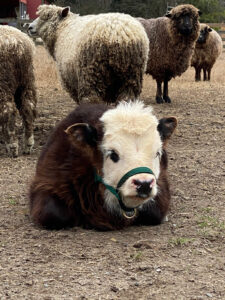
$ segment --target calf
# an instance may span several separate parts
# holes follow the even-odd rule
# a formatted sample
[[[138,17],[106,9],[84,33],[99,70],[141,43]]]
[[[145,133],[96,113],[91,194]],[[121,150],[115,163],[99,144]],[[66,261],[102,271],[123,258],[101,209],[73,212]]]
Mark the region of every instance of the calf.
[[[115,108],[110,108],[102,104],[83,104],[78,107],[55,128],[43,150],[38,161],[35,176],[30,188],[30,202],[31,216],[34,222],[49,229],[57,229],[74,226],[82,226],[86,228],[94,228],[102,230],[113,229],[118,229],[130,224],[160,224],[167,214],[170,201],[169,184],[167,178],[167,156],[165,148],[166,142],[176,128],[177,122],[174,117],[158,120],[152,113],[152,107],[145,107],[142,102],[136,101],[134,102],[122,102]]]

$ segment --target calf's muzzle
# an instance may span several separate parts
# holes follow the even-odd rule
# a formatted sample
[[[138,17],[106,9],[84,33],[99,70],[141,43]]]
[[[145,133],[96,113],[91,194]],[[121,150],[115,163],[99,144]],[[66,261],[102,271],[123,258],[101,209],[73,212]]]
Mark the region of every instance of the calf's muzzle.
[[[95,172],[95,182],[99,182],[103,184],[105,187],[107,189],[117,198],[121,208],[125,213],[122,214],[127,218],[133,218],[136,214],[136,208],[138,207],[130,208],[132,207],[127,207],[123,202],[121,192],[120,194],[119,188],[125,183],[127,179],[134,175],[144,173],[146,173],[154,175],[153,171],[150,168],[146,167],[139,167],[131,170],[124,175],[119,181],[116,188],[105,183],[101,176],[99,175]],[[151,191],[153,182],[154,182],[154,178],[150,181],[143,181],[135,180],[134,178],[133,182],[136,186],[137,193],[139,197],[144,198],[148,197]],[[132,216],[126,214],[127,212],[132,214],[130,215]]]

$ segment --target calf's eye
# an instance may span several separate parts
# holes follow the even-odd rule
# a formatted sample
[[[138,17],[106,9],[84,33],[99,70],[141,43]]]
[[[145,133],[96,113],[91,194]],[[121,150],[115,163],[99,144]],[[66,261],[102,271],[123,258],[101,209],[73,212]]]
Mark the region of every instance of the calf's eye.
[[[115,162],[115,163],[119,161],[119,156],[115,151],[111,151],[110,155],[110,159],[114,162]]]
[[[156,154],[156,157],[160,157],[160,153],[159,150]]]

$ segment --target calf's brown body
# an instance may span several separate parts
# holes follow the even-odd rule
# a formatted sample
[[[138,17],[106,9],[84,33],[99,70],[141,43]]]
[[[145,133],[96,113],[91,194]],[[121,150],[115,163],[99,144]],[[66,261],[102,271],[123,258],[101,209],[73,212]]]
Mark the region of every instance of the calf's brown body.
[[[103,155],[99,146],[100,145],[104,134],[103,129],[103,125],[99,119],[102,115],[110,107],[100,104],[82,104],[57,125],[43,149],[38,161],[35,176],[30,188],[30,210],[32,220],[37,224],[49,229],[57,229],[75,226],[81,226],[85,228],[93,228],[101,230],[108,230],[119,229],[131,224],[142,224],[155,225],[160,224],[168,212],[170,201],[170,197],[169,184],[167,178],[167,156],[165,148],[161,156],[160,167],[161,171],[157,183],[160,191],[154,199],[154,201],[149,201],[138,208],[137,214],[136,218],[128,219],[118,214],[108,211],[104,202],[104,196],[105,188],[103,184],[95,182],[94,178],[95,170],[99,170],[101,172],[103,164]],[[85,135],[81,126],[76,132],[76,143],[72,137],[64,131],[75,123],[79,124],[86,123],[91,131],[94,138],[90,140],[86,137],[84,142],[79,134]],[[164,138],[163,134],[161,129],[162,141]]]

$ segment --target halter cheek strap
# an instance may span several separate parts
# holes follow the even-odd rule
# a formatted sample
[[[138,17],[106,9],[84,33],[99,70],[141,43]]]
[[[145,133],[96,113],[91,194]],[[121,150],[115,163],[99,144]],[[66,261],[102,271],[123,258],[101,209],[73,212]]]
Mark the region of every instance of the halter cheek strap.
[[[101,176],[99,175],[95,172],[95,182],[99,182],[103,184],[105,187],[107,189],[118,199],[120,206],[124,212],[132,212],[135,214],[133,215],[134,217],[136,213],[135,212],[136,208],[132,208],[128,207],[123,203],[122,198],[120,194],[119,189],[126,181],[128,179],[132,176],[138,174],[142,173],[146,173],[154,175],[153,171],[150,168],[146,167],[137,167],[139,168],[135,168],[126,173],[119,181],[116,188],[105,183]]]

